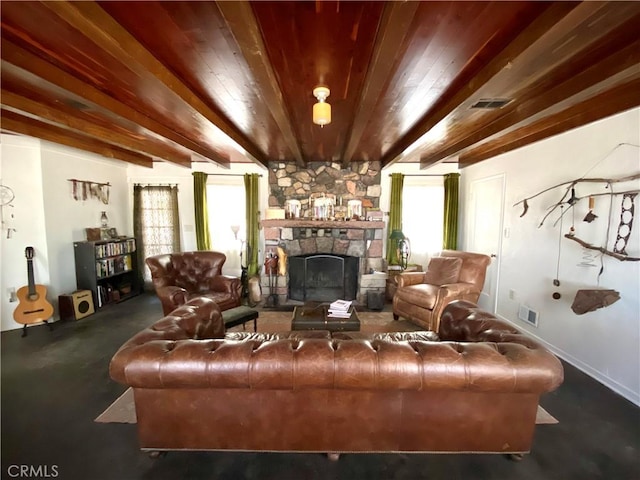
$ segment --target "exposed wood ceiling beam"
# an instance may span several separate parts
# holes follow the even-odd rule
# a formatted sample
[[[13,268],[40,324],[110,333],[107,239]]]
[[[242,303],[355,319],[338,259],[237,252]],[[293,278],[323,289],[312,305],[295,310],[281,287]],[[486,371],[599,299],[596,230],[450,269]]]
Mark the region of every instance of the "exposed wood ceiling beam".
[[[2,105],[17,113],[23,112],[45,120],[60,127],[65,127],[77,133],[99,140],[104,139],[105,143],[109,143],[124,150],[132,150],[141,154],[145,152],[161,159],[187,168],[191,168],[191,156],[181,152],[173,151],[164,145],[158,145],[149,138],[142,140],[130,137],[120,133],[116,129],[95,124],[73,109],[62,104],[55,105],[47,105],[4,89],[0,91]]]
[[[19,68],[32,73],[52,84],[66,90],[74,95],[78,96],[125,119],[135,123],[206,158],[214,161],[224,168],[229,168],[229,163],[222,154],[207,148],[178,134],[171,129],[104,93],[96,88],[89,85],[48,62],[7,40],[2,38],[1,47],[3,60]]]
[[[459,166],[462,168],[549,137],[570,130],[635,107],[640,104],[640,77],[574,105],[551,117],[547,117],[486,142],[468,150],[459,156]]]
[[[473,61],[478,66],[478,70],[471,80],[458,85],[449,93],[444,94],[441,101],[437,104],[399,141],[383,155],[381,162],[384,168],[394,163],[405,150],[417,141],[427,132],[468,99],[509,63],[512,59],[517,57],[528,48],[560,20],[577,7],[578,2],[561,2],[553,4],[532,21],[526,28],[497,55],[490,59],[484,58],[482,51]],[[491,43],[504,40],[494,37],[488,44],[484,46],[483,51],[492,51]]]
[[[93,40],[98,46],[117,58],[126,59],[129,67],[137,73],[143,75],[151,73],[169,89],[194,109],[194,113],[204,117],[261,163],[265,165],[266,160],[262,152],[228,120],[200,98],[178,77],[158,60],[123,27],[117,22],[95,2],[42,2],[50,9],[71,25]],[[212,159],[215,163],[219,163],[219,155]]]
[[[397,60],[398,48],[403,44],[413,18],[418,7],[418,2],[393,2],[386,5],[379,27],[373,54],[363,87],[361,96],[353,122],[343,155],[343,164],[346,165],[353,160],[354,155],[369,120],[375,109],[378,99],[393,71],[389,67]]]
[[[346,169],[352,162],[375,161],[385,168],[396,162],[419,162],[422,169],[454,157],[466,165],[639,104],[630,89],[640,77],[639,2],[337,2],[182,2],[66,2],[5,2],[0,18],[2,85],[0,103],[7,112],[19,115],[8,119],[33,133],[52,128],[51,136],[63,136],[91,143],[138,155],[191,168],[193,162],[213,162],[228,168],[231,162],[254,162],[264,167],[274,160],[304,164],[317,161],[341,162]],[[323,130],[307,121],[313,100],[309,90],[320,81],[332,84],[334,121]],[[511,101],[495,111],[470,108],[477,100],[503,98]]]
[[[45,6],[55,12],[59,17],[94,41],[101,48],[115,57],[123,59],[132,70],[141,75],[152,74],[170,90],[194,109],[194,113],[201,115],[218,128],[262,164],[267,164],[263,153],[227,119],[200,98],[178,77],[158,60],[123,27],[97,4],[93,2],[44,2]],[[218,163],[219,158],[211,159]]]
[[[263,41],[260,29],[250,5],[246,0],[229,2],[216,3],[225,21],[242,52],[245,59],[256,80],[256,88],[262,87],[260,93],[261,98],[267,106],[282,133],[287,146],[291,151],[296,162],[300,165],[305,165],[300,146],[294,132],[283,96],[275,74],[269,60],[268,53]]]
[[[106,143],[90,139],[65,129],[30,118],[4,108],[0,112],[0,126],[3,130],[30,136],[61,144],[82,150],[89,151],[105,157],[121,160],[133,164],[151,168],[154,160],[148,156],[122,149]]]
[[[637,22],[630,21],[622,31],[626,35],[586,48],[572,64],[572,68],[561,66],[538,81],[534,87],[528,89],[528,94],[519,96],[519,101],[506,106],[498,113],[499,117],[488,125],[470,132],[462,138],[448,142],[447,147],[436,151],[429,152],[421,162],[421,168],[426,168],[487,138],[513,126],[521,126],[520,122],[536,121],[536,116],[551,108],[560,108],[560,103],[574,96],[585,95],[589,88],[596,86],[603,90],[619,74],[630,76],[637,72],[637,66],[640,61],[640,40],[631,41],[636,35]]]

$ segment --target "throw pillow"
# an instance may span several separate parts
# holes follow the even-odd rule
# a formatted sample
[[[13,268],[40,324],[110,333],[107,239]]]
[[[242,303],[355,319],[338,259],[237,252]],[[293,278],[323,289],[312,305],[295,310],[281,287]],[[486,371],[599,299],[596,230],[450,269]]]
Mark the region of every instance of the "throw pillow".
[[[446,284],[455,283],[458,281],[459,275],[462,265],[462,259],[455,257],[434,257],[430,260],[425,277],[425,283],[440,286]]]

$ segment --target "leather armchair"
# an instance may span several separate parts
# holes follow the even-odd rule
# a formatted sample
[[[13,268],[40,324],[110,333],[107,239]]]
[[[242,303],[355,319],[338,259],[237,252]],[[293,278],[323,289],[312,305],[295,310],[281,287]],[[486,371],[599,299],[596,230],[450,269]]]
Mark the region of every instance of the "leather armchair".
[[[146,258],[145,261],[150,269],[153,283],[156,293],[161,301],[164,315],[167,315],[179,306],[183,305],[193,298],[204,297],[209,298],[216,302],[221,310],[226,310],[240,305],[242,286],[239,278],[225,275],[221,273],[226,257],[223,253],[211,251],[195,251],[159,255]]]
[[[396,321],[400,317],[405,318],[428,330],[437,332],[439,328],[440,317],[443,310],[449,303],[455,300],[465,300],[476,304],[484,285],[487,268],[491,260],[489,256],[482,254],[450,250],[444,250],[437,256],[432,258],[426,272],[409,272],[400,274],[396,277],[397,289],[393,299],[393,316]]]

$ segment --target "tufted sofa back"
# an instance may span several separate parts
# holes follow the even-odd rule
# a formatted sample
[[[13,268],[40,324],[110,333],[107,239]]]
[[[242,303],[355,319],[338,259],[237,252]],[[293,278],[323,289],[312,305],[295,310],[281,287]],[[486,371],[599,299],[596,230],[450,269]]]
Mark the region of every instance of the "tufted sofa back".
[[[121,347],[110,363],[110,375],[116,380],[126,384],[125,370],[135,369],[137,365],[144,364],[154,357],[158,348],[168,351],[171,346],[180,341],[187,341],[196,342],[200,339],[217,338],[224,337],[225,331],[221,312],[217,304],[213,300],[203,297],[190,300],[187,304],[179,307],[149,327],[136,334]]]
[[[421,332],[398,334],[337,334],[333,337],[329,332],[302,332],[233,334],[226,338],[213,338],[219,335],[220,329],[208,325],[218,319],[208,305],[197,305],[196,316],[202,313],[205,326],[200,329],[190,321],[161,320],[159,325],[170,327],[159,330],[154,326],[132,338],[114,357],[111,364],[111,377],[118,381],[138,388],[233,388],[292,390],[325,388],[354,390],[467,390],[481,392],[539,393],[555,389],[562,382],[562,368],[557,358],[536,342],[500,321],[481,315],[469,302],[456,302],[444,316],[440,336],[442,341],[431,341]],[[172,316],[192,315],[190,311],[179,311]]]
[[[208,251],[196,251],[192,252],[184,252],[160,255],[146,258],[146,262],[150,269],[154,287],[177,286],[186,290],[191,293],[204,292],[210,290],[211,279],[222,274],[222,268],[227,258],[222,252]]]

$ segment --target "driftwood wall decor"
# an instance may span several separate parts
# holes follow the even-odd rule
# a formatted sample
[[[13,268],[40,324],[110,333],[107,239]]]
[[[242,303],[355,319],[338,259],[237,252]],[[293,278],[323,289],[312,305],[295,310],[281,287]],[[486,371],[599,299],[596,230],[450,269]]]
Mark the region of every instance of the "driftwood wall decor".
[[[630,255],[626,250],[631,236],[635,212],[635,201],[640,189],[622,185],[640,179],[640,172],[617,178],[578,178],[560,183],[544,189],[515,203],[514,207],[522,206],[521,218],[528,214],[530,201],[549,191],[564,187],[561,197],[553,204],[548,207],[538,226],[539,229],[559,209],[559,214],[553,224],[554,228],[559,223],[558,263],[556,277],[553,281],[554,286],[560,286],[559,272],[562,237],[577,243],[584,249],[579,267],[596,267],[596,257],[600,258],[600,268],[598,279],[603,272],[605,255],[621,261],[640,261],[640,257]],[[594,245],[576,236],[575,214],[577,205],[584,199],[588,199],[588,212],[582,221],[590,225],[599,217],[594,213],[596,197],[609,197],[610,201],[604,243],[600,246]],[[578,289],[571,308],[573,312],[579,315],[608,306],[620,299],[620,294],[616,290],[598,289]],[[615,199],[620,199],[620,218],[613,247],[609,247],[613,219],[613,207]],[[607,191],[593,191],[586,195],[577,195],[575,186],[599,186]],[[567,234],[563,232],[563,219],[569,211],[573,212],[573,221]],[[561,298],[560,292],[553,292],[552,297],[557,300]],[[640,149],[639,145],[619,144],[610,153],[623,145],[629,145]],[[621,188],[616,191],[618,184]]]
[[[88,199],[97,199],[105,204],[109,204],[110,183],[104,183],[75,179],[67,179],[71,182],[73,199],[77,201],[85,201]]]
[[[529,207],[528,201],[556,188],[567,186],[565,192],[558,202],[550,207],[538,226],[542,227],[547,218],[557,209],[567,204],[571,207],[577,204],[579,200],[586,198],[600,196],[623,195],[625,194],[640,193],[639,189],[619,192],[612,191],[604,193],[593,193],[583,196],[575,196],[575,186],[580,183],[605,183],[611,188],[611,184],[631,181],[640,179],[640,173],[632,175],[616,179],[602,178],[584,178],[563,182],[543,190],[514,204],[513,206],[523,205],[523,211],[520,217],[522,218],[527,214]],[[570,192],[572,197],[566,199]],[[563,214],[569,211],[569,207]]]
[[[561,220],[564,215],[583,199],[589,198],[591,215],[587,214],[585,221],[589,223],[596,218],[591,206],[594,198],[598,196],[622,197],[622,206],[621,221],[618,227],[618,236],[613,251],[607,249],[608,237],[605,241],[605,246],[595,246],[575,236],[575,232],[573,228],[564,236],[568,239],[575,241],[587,249],[594,250],[622,261],[640,261],[640,257],[629,256],[625,250],[626,244],[630,235],[633,222],[635,197],[640,191],[635,189],[616,192],[613,188],[614,184],[632,181],[640,179],[640,173],[618,178],[583,178],[566,181],[543,190],[514,204],[514,207],[521,205],[523,206],[522,218],[528,213],[529,205],[528,201],[556,188],[566,186],[564,193],[558,201],[549,207],[547,212],[537,227],[542,227],[544,223],[554,211],[561,208],[561,212],[554,226]],[[576,196],[575,186],[581,183],[604,183],[609,191],[604,193],[593,193],[582,196]]]
[[[580,315],[594,311],[600,308],[606,307],[614,303],[620,299],[619,292],[609,289],[583,289],[578,290],[571,307],[572,311],[578,315]]]

